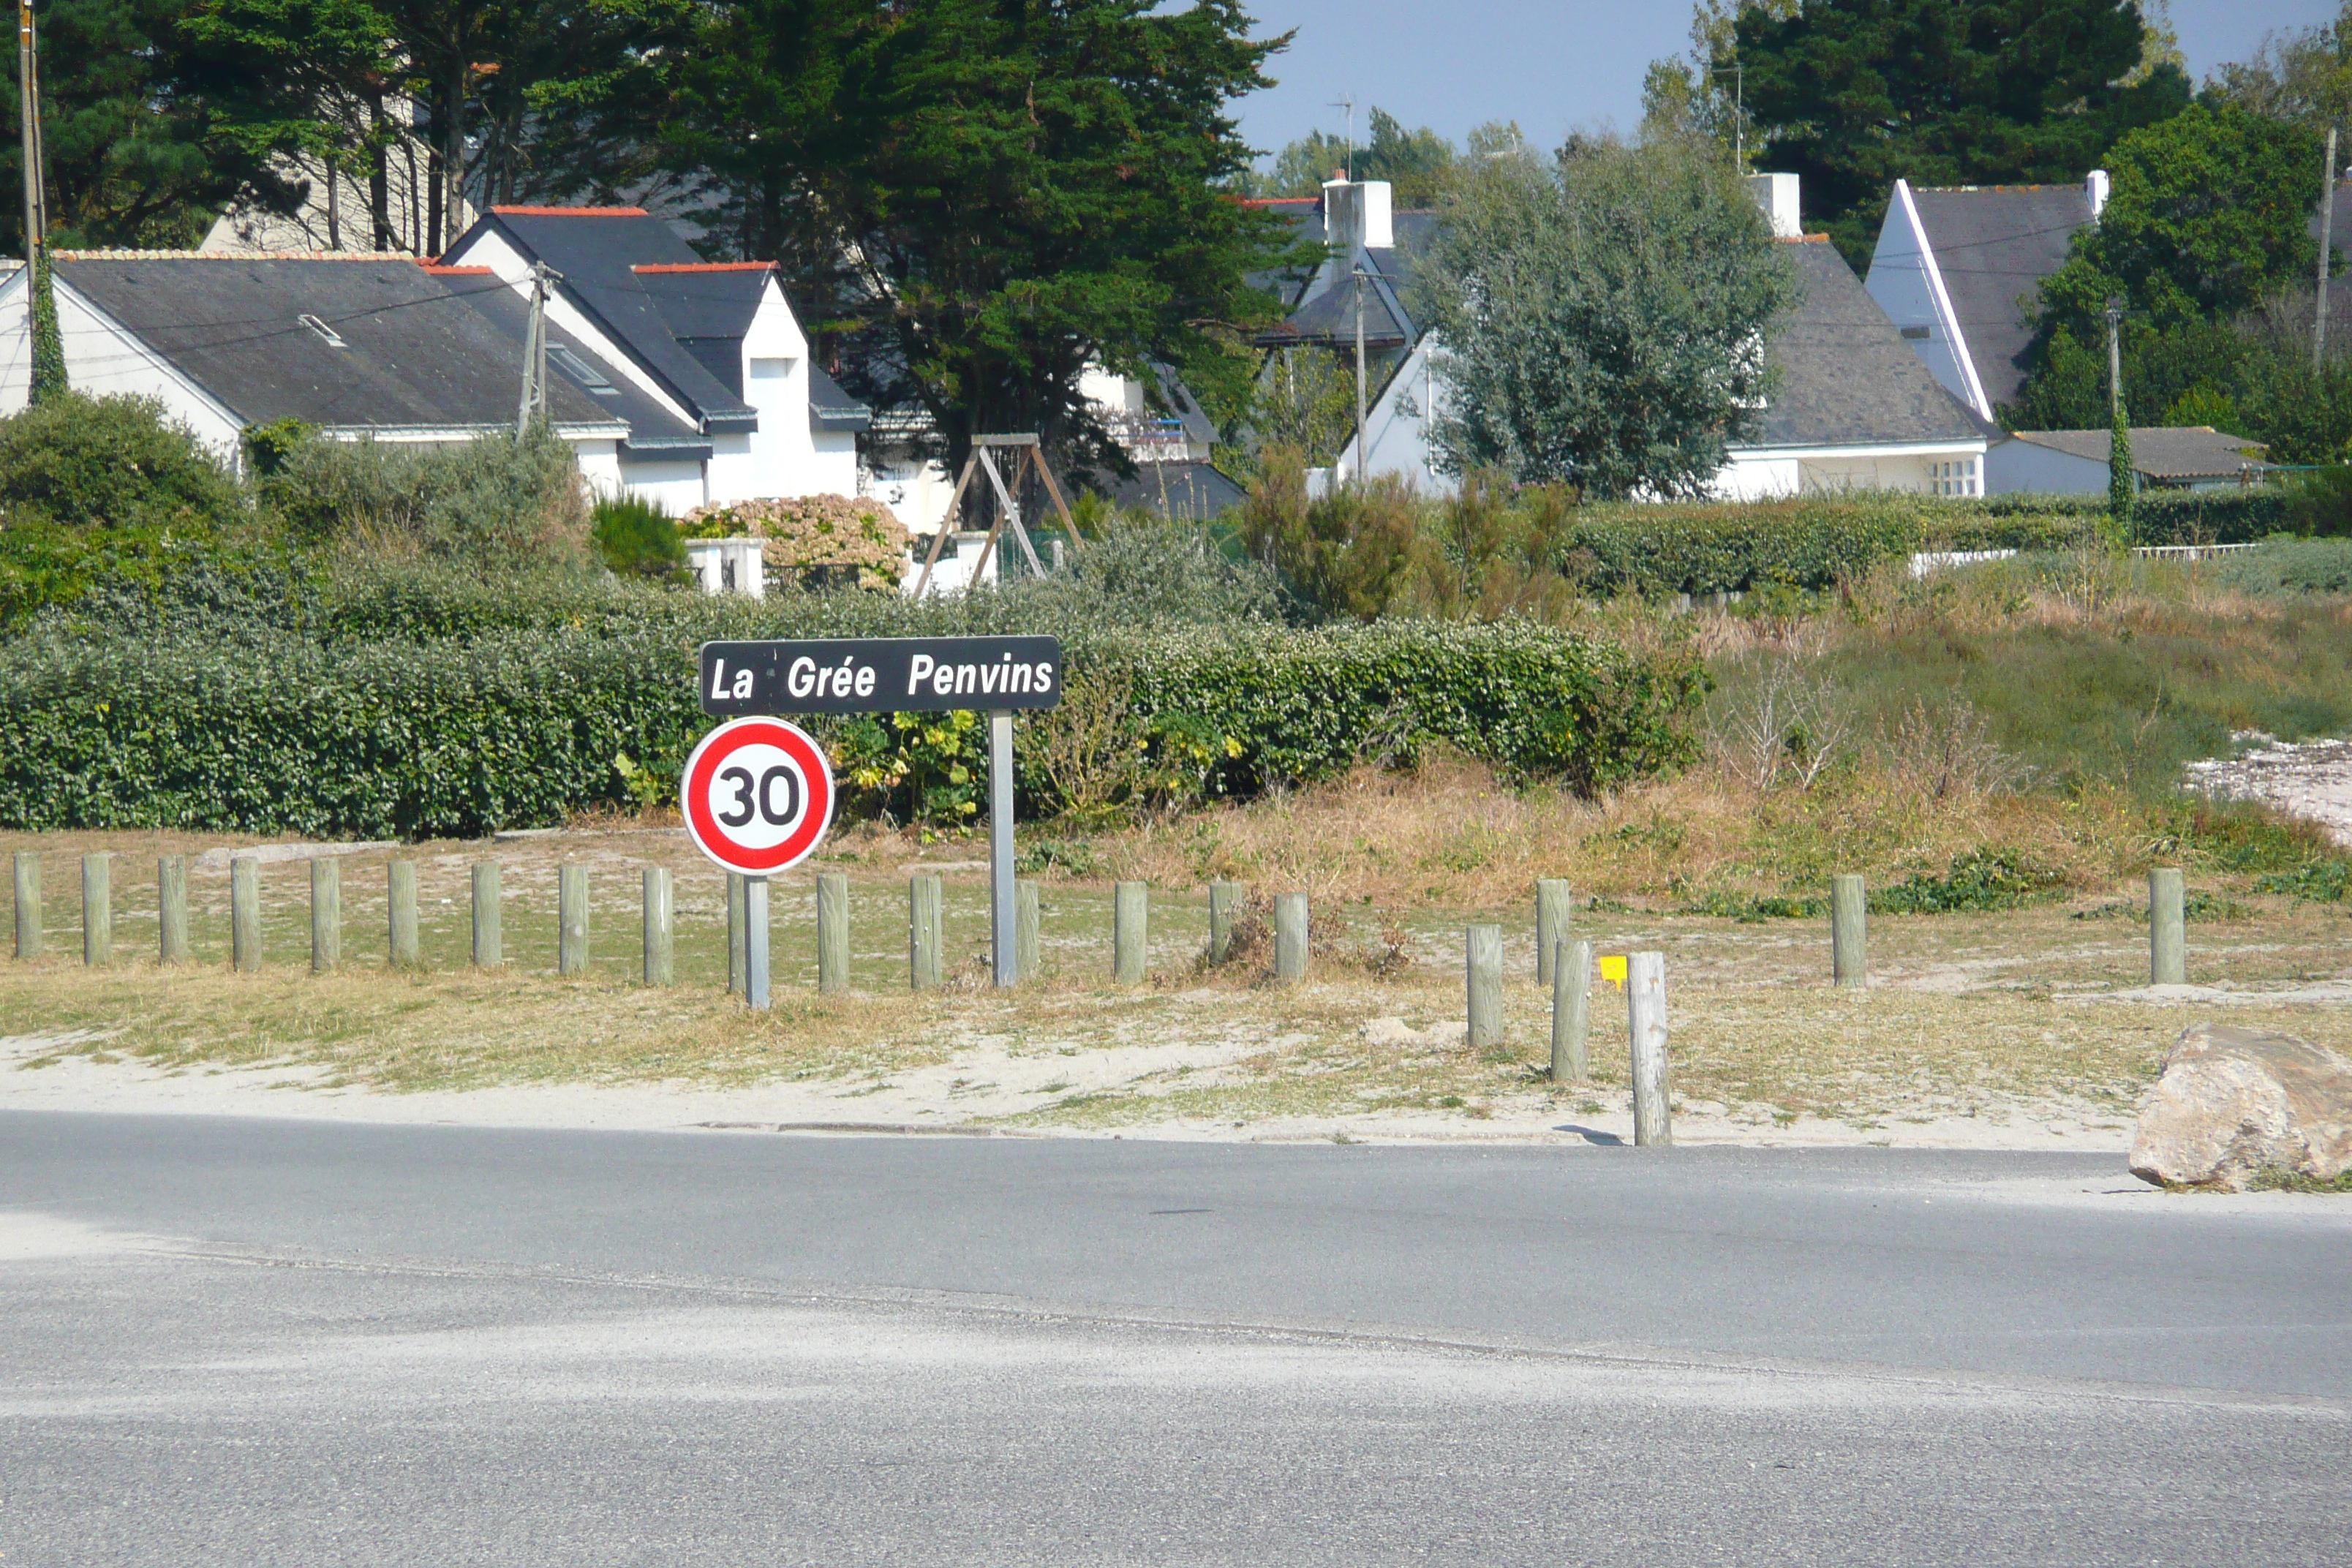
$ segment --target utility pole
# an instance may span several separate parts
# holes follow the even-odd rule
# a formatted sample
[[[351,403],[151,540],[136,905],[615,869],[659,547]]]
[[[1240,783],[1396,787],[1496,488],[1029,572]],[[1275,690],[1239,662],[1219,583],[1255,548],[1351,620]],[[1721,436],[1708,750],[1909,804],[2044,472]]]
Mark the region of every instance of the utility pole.
[[[562,277],[542,261],[535,261],[524,357],[524,365],[516,433],[519,441],[526,437],[534,417],[544,418],[548,416],[547,357],[545,309],[552,283]]]
[[[19,0],[19,59],[24,218],[26,265],[32,267],[45,233],[37,104],[37,82],[35,22],[32,0]]]
[[[2121,299],[2110,296],[2104,313],[2106,326],[2108,369],[2110,388],[2111,417],[2120,422],[2123,416],[2120,378],[2119,326],[2124,314]]]
[[[1718,76],[1727,71],[1735,77],[1735,163],[1738,173],[1743,176],[1748,173],[1744,152],[1744,67],[1736,61],[1732,66],[1726,68],[1715,68],[1711,74]]]
[[[1355,409],[1357,463],[1354,478],[1360,481],[1365,472],[1368,458],[1366,444],[1367,405],[1367,365],[1364,326],[1363,286],[1366,274],[1359,265],[1352,268],[1355,289]]]
[[[2327,292],[2331,267],[2333,215],[2336,179],[2336,128],[2332,125],[2327,130],[2321,228],[2315,302],[2314,373],[2324,373],[2329,301]]]
[[[68,386],[62,343],[57,322],[46,250],[46,201],[40,121],[37,37],[31,0],[18,0],[21,144],[25,237],[25,275],[30,356],[28,405],[65,393]]]

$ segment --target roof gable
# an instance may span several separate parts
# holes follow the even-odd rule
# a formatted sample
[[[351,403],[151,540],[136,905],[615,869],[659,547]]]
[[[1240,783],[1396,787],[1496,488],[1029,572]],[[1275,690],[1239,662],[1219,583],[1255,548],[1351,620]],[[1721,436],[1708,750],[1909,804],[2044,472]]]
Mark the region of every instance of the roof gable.
[[[1797,266],[1805,295],[1769,349],[1781,377],[1752,439],[1737,444],[1742,447],[1920,444],[1983,438],[1988,428],[1946,390],[1901,337],[1898,330],[1826,237],[1784,241]]]
[[[1913,188],[1912,200],[1979,384],[1994,405],[2014,401],[2026,374],[2019,361],[2032,336],[2031,298],[2066,258],[2074,234],[2091,223],[2090,196],[2081,185]]]

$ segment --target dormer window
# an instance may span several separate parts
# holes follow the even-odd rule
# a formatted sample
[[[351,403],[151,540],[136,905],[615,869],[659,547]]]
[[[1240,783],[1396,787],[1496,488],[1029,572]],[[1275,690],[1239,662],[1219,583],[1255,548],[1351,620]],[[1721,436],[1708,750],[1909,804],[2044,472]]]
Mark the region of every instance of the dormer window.
[[[348,346],[345,341],[330,326],[317,315],[305,313],[298,317],[298,321],[314,332],[328,346],[337,349],[343,349]]]

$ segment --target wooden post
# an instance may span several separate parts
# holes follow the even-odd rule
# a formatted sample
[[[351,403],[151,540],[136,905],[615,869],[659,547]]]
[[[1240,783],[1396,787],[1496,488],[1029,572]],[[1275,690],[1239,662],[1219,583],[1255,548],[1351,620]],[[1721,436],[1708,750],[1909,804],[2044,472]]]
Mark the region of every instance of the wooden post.
[[[258,893],[258,861],[249,855],[232,858],[231,873],[232,961],[235,971],[248,973],[258,971],[262,961],[262,933]]]
[[[1664,952],[1645,952],[1628,955],[1627,993],[1636,1145],[1671,1145],[1671,1084],[1667,1048],[1668,1032]]]
[[[1860,875],[1842,874],[1832,877],[1832,928],[1833,984],[1839,987],[1862,988],[1867,985],[1866,926],[1866,887]]]
[[[1279,981],[1295,982],[1303,979],[1307,973],[1309,953],[1309,900],[1305,892],[1280,894],[1276,904],[1276,933],[1275,976]]]
[[[416,870],[414,860],[394,858],[388,862],[387,872],[389,963],[395,969],[415,969],[420,966]]]
[[[2149,879],[2151,979],[2153,984],[2187,984],[2185,930],[2185,880],[2182,869],[2163,868],[2152,870]]]
[[[1140,881],[1121,881],[1115,885],[1114,930],[1114,981],[1120,985],[1139,985],[1145,982],[1148,967],[1148,884]]]
[[[1018,979],[1024,984],[1034,981],[1042,973],[1040,888],[1036,881],[1024,879],[1015,883],[1015,951]]]
[[[564,975],[583,974],[588,967],[590,921],[587,869],[584,865],[564,864],[559,868],[559,938],[558,973]]]
[[[320,855],[310,861],[311,933],[311,968],[314,974],[331,973],[340,965],[341,914],[339,859]]]
[[[850,990],[849,881],[844,873],[819,873],[816,884],[816,912],[818,988],[821,994],[843,994]]]
[[[1536,912],[1537,977],[1538,984],[1552,984],[1559,945],[1567,939],[1570,925],[1571,887],[1566,879],[1546,879],[1538,880]]]
[[[13,858],[15,905],[15,957],[23,962],[39,957],[43,938],[43,918],[40,855],[36,851],[16,851]]]
[[[495,862],[475,862],[471,868],[472,961],[476,968],[491,969],[503,965],[500,897],[500,867]]]
[[[726,883],[729,950],[729,993],[741,995],[745,991],[746,952],[746,879],[741,874],[729,872]]]
[[[1245,890],[1242,884],[1230,881],[1213,881],[1209,888],[1210,910],[1209,961],[1213,963],[1221,963],[1226,961],[1230,952],[1234,916],[1245,898]]]
[[[1591,945],[1589,940],[1563,940],[1557,948],[1553,968],[1550,1074],[1554,1084],[1585,1081],[1589,1075],[1588,1051],[1592,962]]]
[[[159,921],[159,963],[169,965],[187,963],[192,955],[187,898],[187,858],[183,854],[159,857],[158,868]]]
[[[1482,924],[1466,928],[1465,951],[1468,1046],[1473,1049],[1496,1047],[1503,1041],[1502,996],[1502,931],[1500,925]]]
[[[944,983],[943,880],[936,874],[912,876],[909,882],[909,935],[910,988],[919,991],[937,988]]]
[[[674,902],[672,871],[667,867],[645,867],[642,876],[642,981],[647,986],[668,986],[674,983]]]
[[[110,967],[111,951],[110,853],[85,854],[81,858],[84,963],[89,966]]]

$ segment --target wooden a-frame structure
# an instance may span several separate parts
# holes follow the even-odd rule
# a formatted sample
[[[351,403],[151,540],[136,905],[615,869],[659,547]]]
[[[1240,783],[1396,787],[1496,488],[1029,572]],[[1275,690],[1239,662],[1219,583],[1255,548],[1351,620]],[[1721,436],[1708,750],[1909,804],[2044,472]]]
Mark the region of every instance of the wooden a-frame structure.
[[[919,599],[927,590],[935,564],[947,540],[956,530],[961,499],[977,471],[985,471],[997,499],[999,506],[970,581],[980,582],[998,545],[1000,532],[1008,523],[1032,570],[1042,576],[1045,571],[1022,521],[1018,506],[991,453],[996,447],[1025,452],[1028,461],[1033,463],[1075,552],[1083,548],[1068,507],[1042,455],[1039,440],[1035,434],[984,434],[972,437],[971,453],[958,480],[940,528],[926,556],[913,595]],[[1013,465],[1016,480],[1024,463],[1017,456]]]

